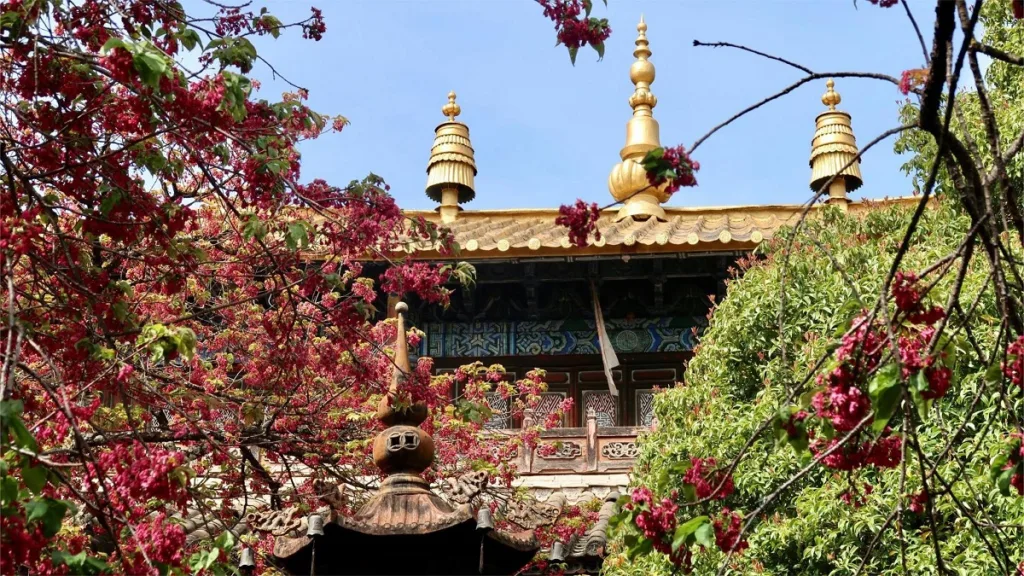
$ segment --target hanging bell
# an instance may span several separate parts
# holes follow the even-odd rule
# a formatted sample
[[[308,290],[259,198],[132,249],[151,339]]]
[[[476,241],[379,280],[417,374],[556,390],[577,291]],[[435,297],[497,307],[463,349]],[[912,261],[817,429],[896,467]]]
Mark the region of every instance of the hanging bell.
[[[307,536],[313,537],[318,536],[324,536],[324,521],[322,515],[313,513],[309,515],[307,519]]]
[[[493,517],[491,511],[488,506],[482,506],[478,512],[477,517],[477,530],[493,530],[494,526]]]
[[[565,547],[562,542],[556,541],[552,546],[549,558],[550,562],[561,562],[565,561]]]
[[[239,557],[239,567],[243,572],[245,574],[246,569],[256,569],[256,554],[252,548],[242,548],[242,552]]]

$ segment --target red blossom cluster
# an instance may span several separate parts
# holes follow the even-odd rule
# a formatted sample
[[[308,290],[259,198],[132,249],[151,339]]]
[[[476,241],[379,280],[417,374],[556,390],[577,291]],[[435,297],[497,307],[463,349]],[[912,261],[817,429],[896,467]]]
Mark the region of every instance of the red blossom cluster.
[[[900,0],[867,0],[871,3],[881,7],[886,8],[891,7],[897,4]]]
[[[590,0],[536,0],[544,8],[543,15],[554,22],[558,43],[568,46],[574,62],[575,58],[575,51],[584,46],[591,46],[598,50],[599,54],[603,53],[603,43],[611,35],[611,29],[608,25],[607,20],[589,17],[590,9]]]
[[[648,539],[652,544],[653,549],[667,556],[674,566],[681,567],[687,574],[692,568],[692,553],[689,547],[684,546],[677,548],[673,553],[672,542],[677,523],[676,515],[680,507],[672,499],[666,498],[656,501],[652,491],[645,487],[638,487],[633,490],[630,501],[624,505],[627,511],[637,510],[634,519],[634,523],[644,538]]]
[[[863,427],[852,439],[823,458],[823,464],[834,469],[850,471],[867,466],[890,468],[897,466],[901,460],[902,444],[900,437],[891,435],[891,429],[886,425],[877,439],[867,438],[862,424],[876,409],[866,391],[866,382],[870,375],[882,369],[879,364],[889,345],[889,330],[879,322],[863,314],[854,320],[853,328],[845,334],[835,354],[837,366],[816,379],[823,388],[811,399],[816,418],[826,421],[836,437],[816,436],[813,430],[807,434],[812,438],[809,447],[814,454],[822,454],[836,447],[841,436],[853,432],[859,425]],[[945,353],[930,354],[929,350],[937,338],[935,324],[944,319],[945,313],[940,307],[926,305],[916,274],[900,272],[894,278],[890,292],[896,305],[896,317],[890,329],[895,334],[900,370],[893,378],[893,386],[900,381],[912,383],[912,391],[924,401],[939,399],[945,396],[951,384],[952,370],[941,362]],[[792,435],[799,432],[794,424],[786,430]]]
[[[587,204],[579,198],[573,206],[563,205],[559,207],[559,215],[555,221],[556,225],[568,227],[569,241],[574,245],[581,248],[587,246],[589,236],[593,233],[595,240],[600,240],[601,236],[596,227],[600,215],[600,211],[596,203]]]
[[[716,544],[723,552],[733,551],[735,553],[742,553],[745,549],[749,547],[749,542],[740,539],[740,534],[742,526],[742,517],[737,513],[727,508],[723,508],[720,515],[715,518],[713,522]]]
[[[723,500],[729,497],[735,491],[732,477],[725,472],[717,469],[717,464],[715,458],[691,458],[691,466],[684,474],[683,481],[694,486],[698,498],[703,499],[707,498]]]
[[[1024,387],[1024,336],[1020,336],[1007,347],[1006,359],[1002,364],[1002,370],[1004,375],[1008,378],[1011,383],[1019,387]]]
[[[922,68],[920,69],[911,69],[903,71],[901,75],[901,79],[898,87],[901,93],[906,95],[924,85],[928,76],[929,68]]]
[[[647,172],[647,178],[651,185],[657,187],[667,184],[664,191],[668,194],[673,194],[681,187],[692,187],[698,185],[694,173],[700,169],[699,162],[692,160],[683,146],[679,145],[675,147],[655,150],[645,157],[643,164]]]

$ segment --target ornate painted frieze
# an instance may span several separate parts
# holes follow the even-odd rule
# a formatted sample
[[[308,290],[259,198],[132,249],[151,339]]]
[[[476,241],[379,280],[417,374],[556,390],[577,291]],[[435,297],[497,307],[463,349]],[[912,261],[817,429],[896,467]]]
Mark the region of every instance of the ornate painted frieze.
[[[428,322],[418,327],[426,334],[420,343],[419,354],[434,357],[468,357],[519,356],[545,354],[599,354],[599,344],[594,321],[582,318],[562,321],[484,322],[459,323],[441,322]],[[651,318],[647,319],[618,319],[605,322],[616,353],[630,353],[691,351],[697,342],[693,327],[701,325],[696,318]]]

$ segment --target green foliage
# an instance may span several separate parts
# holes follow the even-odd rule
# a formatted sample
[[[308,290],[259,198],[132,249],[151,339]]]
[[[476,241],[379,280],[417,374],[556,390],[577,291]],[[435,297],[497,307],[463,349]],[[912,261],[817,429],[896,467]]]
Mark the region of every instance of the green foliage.
[[[911,217],[907,208],[878,208],[858,219],[829,208],[794,238],[791,255],[785,256],[789,231],[766,246],[759,263],[741,262],[743,277],[729,281],[727,297],[719,304],[689,366],[683,384],[659,394],[654,402],[659,427],[641,438],[641,451],[634,469],[633,483],[653,488],[656,498],[682,487],[682,475],[690,457],[710,458],[729,464],[764,422],[773,424],[757,436],[734,471],[735,492],[723,505],[749,513],[810,460],[806,433],[800,425],[792,436],[784,426],[798,407],[808,407],[812,397],[801,388],[791,400],[789,391],[810,376],[820,358],[829,354],[857,311],[874,303]],[[748,534],[750,548],[730,561],[729,574],[855,575],[871,541],[902,496],[904,509],[922,486],[916,463],[907,469],[906,487],[900,490],[900,470],[864,469],[853,478],[818,466],[768,507]],[[956,501],[944,494],[933,502],[941,523],[940,548],[962,574],[998,574],[991,552],[956,502],[980,503],[989,521],[1015,525],[1024,524],[1024,499],[999,496],[1002,469],[994,458],[1007,451],[1006,434],[1013,429],[1011,419],[997,416],[987,434],[979,434],[986,420],[1007,410],[995,393],[982,394],[972,418],[964,418],[990,367],[966,357],[955,365],[951,392],[934,406],[920,405],[930,416],[919,432],[924,453],[935,456],[946,446],[953,431],[964,425],[963,439],[950,448],[956,459],[938,466],[943,478],[954,478],[964,469],[963,479],[952,486]],[[970,224],[955,208],[944,203],[925,212],[901,269],[918,272],[956,249]],[[984,289],[988,270],[984,258],[977,258],[966,276],[961,301],[970,302],[981,296],[972,334],[983,347],[992,345],[997,331],[994,297]],[[903,522],[908,573],[937,574],[930,529],[924,516],[907,510]],[[624,576],[671,573],[666,557],[656,553],[629,562],[621,552],[630,547],[620,530],[613,532],[612,555],[605,563],[607,575]],[[875,430],[901,420],[896,366],[881,370],[870,386],[876,412]],[[901,574],[899,538],[892,527],[877,543],[863,574]],[[714,573],[725,556],[713,549],[694,556],[694,574]],[[1024,559],[1024,541],[1007,534],[1002,539],[1012,558]],[[933,301],[944,303],[953,279],[947,276],[928,295]],[[865,497],[859,508],[843,502],[838,496],[852,485]],[[780,292],[785,292],[784,322],[780,329]],[[1011,410],[1020,415],[1024,404],[1019,398]],[[865,482],[874,486],[871,494],[862,494]]]
[[[986,84],[986,93],[1000,133],[1000,148],[1003,152],[1024,129],[1024,68],[979,55]],[[978,24],[983,31],[981,40],[985,44],[1011,54],[1024,54],[1024,20],[1014,20],[1011,11],[1011,2],[984,2]],[[977,150],[983,162],[981,168],[987,172],[993,168],[992,154],[981,113],[981,107],[978,95],[972,88],[957,93],[956,110],[950,127],[958,139],[970,148]],[[912,175],[914,190],[920,192],[934,160],[937,147],[932,136],[921,131],[907,131],[902,134],[895,144],[895,152],[902,154],[907,153],[912,155],[902,167],[905,173]],[[1006,166],[1011,181],[1018,190],[1024,189],[1024,154],[1018,154]],[[919,106],[908,99],[900,110],[901,122],[912,122],[917,118]],[[956,194],[943,166],[935,188],[938,194]],[[971,72],[965,62],[960,84],[970,84]]]

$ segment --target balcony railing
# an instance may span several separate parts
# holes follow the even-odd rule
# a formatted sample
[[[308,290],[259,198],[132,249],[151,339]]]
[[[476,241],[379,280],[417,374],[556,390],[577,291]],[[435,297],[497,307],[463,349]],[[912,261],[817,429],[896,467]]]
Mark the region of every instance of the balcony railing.
[[[631,469],[637,455],[637,434],[647,428],[627,427],[599,427],[596,413],[591,409],[587,414],[585,427],[551,429],[541,433],[540,446],[552,445],[554,452],[551,448],[529,451],[521,450],[519,457],[519,470],[522,475],[627,473]]]

